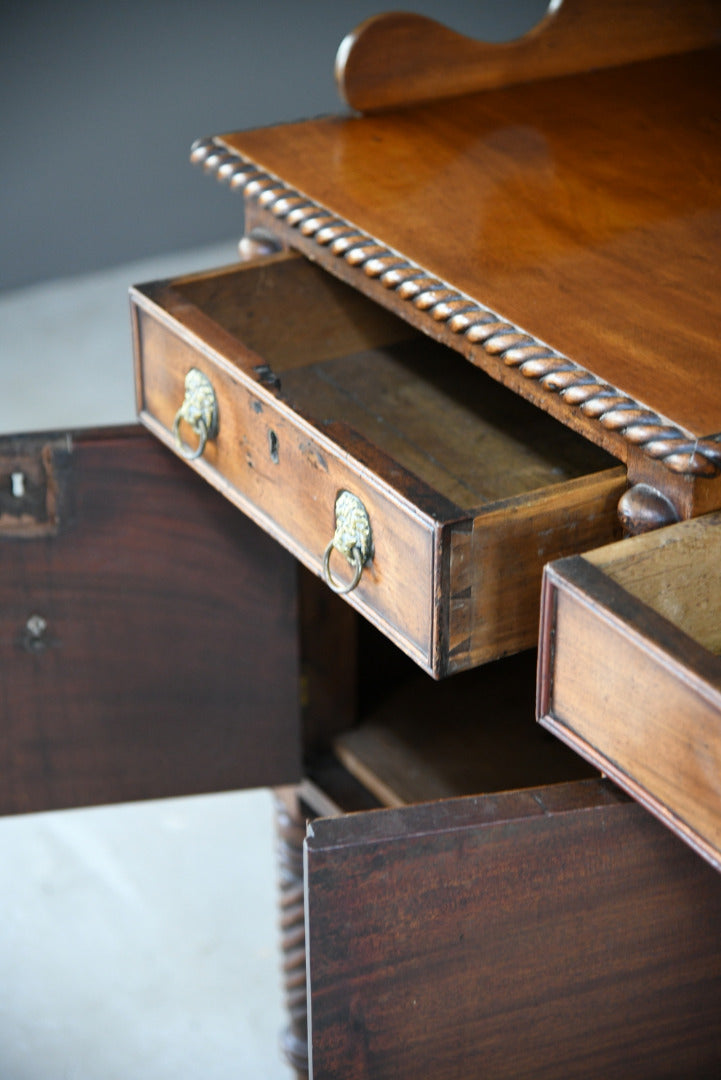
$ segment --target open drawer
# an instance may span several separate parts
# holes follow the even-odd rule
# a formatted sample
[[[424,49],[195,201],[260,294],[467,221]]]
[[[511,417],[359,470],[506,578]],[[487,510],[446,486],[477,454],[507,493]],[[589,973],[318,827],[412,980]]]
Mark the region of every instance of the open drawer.
[[[542,568],[549,559],[610,541],[617,531],[616,507],[626,474],[601,452],[449,351],[298,255],[280,254],[215,272],[139,287],[132,291],[139,417],[157,436],[190,460],[194,468],[311,569],[347,594],[349,602],[426,670],[438,677],[535,644]]]
[[[588,765],[535,724],[533,708],[533,654],[521,654],[431,686],[420,672],[400,681],[370,704],[358,726],[336,738],[336,754],[376,798],[379,809],[334,814],[325,796],[334,790],[326,775],[305,843],[305,913],[312,1075],[323,1078],[412,1080],[427,1075],[453,1080],[480,1075],[487,1079],[603,1077],[715,1076],[721,1060],[717,1005],[721,991],[721,878],[637,804],[591,772]],[[341,809],[348,810],[346,790],[335,798]],[[309,815],[314,810],[312,790],[307,793]]]
[[[657,815],[717,867],[721,866],[721,513],[715,513],[559,562],[546,570],[543,601],[542,650],[539,666],[539,721],[599,767]]]

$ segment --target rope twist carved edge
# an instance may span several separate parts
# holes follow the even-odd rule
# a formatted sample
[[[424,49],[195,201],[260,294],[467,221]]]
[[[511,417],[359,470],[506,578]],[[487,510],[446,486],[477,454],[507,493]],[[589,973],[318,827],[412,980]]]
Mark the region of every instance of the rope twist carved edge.
[[[721,474],[721,441],[713,437],[698,440],[554,350],[426,272],[371,237],[359,231],[235,152],[228,151],[218,139],[199,139],[191,150],[191,160],[251,199],[301,233],[396,294],[435,321],[445,323],[451,331],[560,398],[675,473],[710,479]]]

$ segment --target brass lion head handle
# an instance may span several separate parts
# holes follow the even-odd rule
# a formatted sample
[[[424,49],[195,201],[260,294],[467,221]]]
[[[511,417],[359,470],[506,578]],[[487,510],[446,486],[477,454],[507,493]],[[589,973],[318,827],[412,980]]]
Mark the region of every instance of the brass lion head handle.
[[[335,505],[335,534],[325,550],[323,561],[323,577],[330,588],[335,592],[342,595],[351,592],[359,584],[363,568],[372,556],[373,551],[371,527],[367,512],[361,500],[350,492],[345,490],[338,495]],[[344,584],[334,579],[330,566],[330,561],[333,550],[344,556],[353,569],[353,575],[350,581]]]
[[[205,449],[208,439],[214,439],[218,431],[218,409],[216,396],[211,382],[202,372],[195,368],[191,368],[186,375],[184,399],[175,417],[173,428],[174,441],[179,453],[187,460],[192,461],[201,457]],[[198,444],[194,449],[183,441],[180,429],[182,423],[188,424],[198,438]]]

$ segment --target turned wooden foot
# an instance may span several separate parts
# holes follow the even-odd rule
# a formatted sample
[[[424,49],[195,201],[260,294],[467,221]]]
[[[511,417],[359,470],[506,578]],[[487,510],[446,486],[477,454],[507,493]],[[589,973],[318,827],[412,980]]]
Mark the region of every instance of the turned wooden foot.
[[[280,917],[283,975],[286,1003],[290,1023],[281,1036],[281,1047],[286,1060],[296,1072],[298,1080],[306,1080],[308,1073],[308,1042],[303,869],[303,842],[307,826],[296,788],[282,788],[275,791],[278,849],[280,901]]]

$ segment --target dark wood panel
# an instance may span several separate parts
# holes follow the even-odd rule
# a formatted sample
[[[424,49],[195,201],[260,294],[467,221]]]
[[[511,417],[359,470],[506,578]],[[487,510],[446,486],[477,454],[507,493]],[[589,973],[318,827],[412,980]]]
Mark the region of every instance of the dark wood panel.
[[[139,428],[56,439],[50,456],[49,487],[54,491],[52,531],[45,522],[35,537],[16,538],[17,529],[0,530],[0,713],[0,813],[28,811],[293,781],[300,777],[295,567],[290,557]],[[28,441],[4,440],[5,470],[28,465]]]
[[[717,1076],[721,1060],[721,878],[642,809],[599,780],[314,821],[306,843],[313,1075],[324,1080],[450,1078],[573,1078]]]

